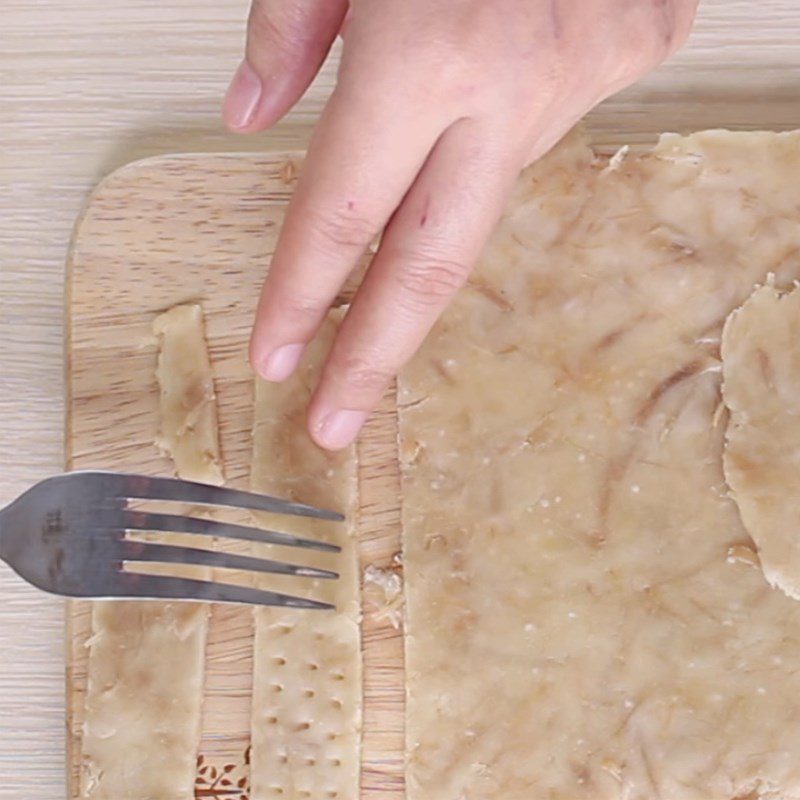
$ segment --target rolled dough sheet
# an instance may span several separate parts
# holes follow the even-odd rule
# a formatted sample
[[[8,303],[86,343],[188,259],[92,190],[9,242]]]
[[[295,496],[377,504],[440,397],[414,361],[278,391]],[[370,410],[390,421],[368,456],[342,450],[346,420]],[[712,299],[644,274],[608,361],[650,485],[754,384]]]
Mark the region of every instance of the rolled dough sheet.
[[[745,526],[757,545],[762,569],[768,581],[796,599],[800,599],[800,289],[784,294],[769,284],[758,288],[741,308],[731,315],[725,325],[722,342],[724,400],[730,411],[724,461],[725,474]]]
[[[305,415],[309,397],[343,312],[333,310],[295,375],[283,384],[256,383],[252,485],[255,490],[336,510],[346,514],[346,523],[321,522],[295,517],[275,517],[270,523],[281,530],[335,542],[343,548],[337,556],[280,548],[280,556],[339,571],[338,581],[316,581],[273,578],[268,587],[335,603],[337,612],[314,612],[275,608],[255,608],[255,632],[251,772],[251,800],[352,800],[358,797],[361,712],[360,605],[355,521],[358,507],[355,447],[334,454],[317,449],[306,433]]]
[[[476,273],[400,380],[400,408],[406,602],[408,793],[409,800],[650,800],[719,800],[800,797],[800,606],[765,582],[721,473],[725,414],[721,414],[719,340],[724,320],[771,271],[784,283],[800,275],[800,135],[709,132],[683,138],[664,136],[652,154],[605,161],[574,137],[524,175]]]
[[[193,800],[197,750],[200,732],[206,641],[209,605],[203,604],[134,602],[99,602],[93,606],[84,730],[81,795],[92,800]],[[182,305],[171,309],[155,319],[153,329],[160,341],[157,375],[159,383],[162,442],[174,461],[178,476],[220,485],[222,475],[211,367],[205,342],[202,309],[196,305]],[[197,537],[170,534],[169,543],[198,546]],[[210,570],[193,569],[191,577],[210,577]],[[171,565],[170,574],[180,575],[181,569]]]

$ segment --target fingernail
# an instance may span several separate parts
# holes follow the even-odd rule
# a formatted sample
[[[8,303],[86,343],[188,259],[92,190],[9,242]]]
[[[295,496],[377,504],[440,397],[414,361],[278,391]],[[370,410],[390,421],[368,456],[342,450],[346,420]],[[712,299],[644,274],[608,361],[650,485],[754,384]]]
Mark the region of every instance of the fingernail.
[[[280,382],[288,378],[295,370],[305,349],[305,344],[290,344],[281,347],[270,354],[259,366],[258,372],[263,379],[273,382]]]
[[[223,106],[223,118],[230,127],[237,129],[247,127],[252,121],[261,98],[263,89],[261,80],[259,76],[245,59],[238,68],[228,88]]]
[[[367,418],[368,414],[366,411],[354,410],[340,410],[329,413],[314,429],[315,441],[326,449],[337,450],[345,447],[353,442]]]

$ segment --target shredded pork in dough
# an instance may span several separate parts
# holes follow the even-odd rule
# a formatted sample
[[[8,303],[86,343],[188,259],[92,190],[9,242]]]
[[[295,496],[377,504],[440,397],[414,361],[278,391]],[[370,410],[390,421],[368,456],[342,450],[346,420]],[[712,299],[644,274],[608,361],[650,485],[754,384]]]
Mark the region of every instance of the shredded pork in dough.
[[[720,410],[720,338],[724,320],[771,271],[783,285],[800,275],[800,135],[707,133],[663,139],[652,154],[616,159],[611,169],[575,138],[526,172],[473,278],[401,377],[399,398],[403,468],[404,574],[406,584],[408,800],[723,800],[800,797],[800,604],[771,588],[746,554],[755,555],[721,471],[725,427]]]

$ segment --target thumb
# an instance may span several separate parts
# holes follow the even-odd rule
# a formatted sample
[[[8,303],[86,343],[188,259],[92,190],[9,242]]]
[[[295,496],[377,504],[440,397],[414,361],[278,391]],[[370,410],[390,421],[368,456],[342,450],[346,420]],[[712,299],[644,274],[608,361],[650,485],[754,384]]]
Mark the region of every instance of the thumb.
[[[246,53],[229,86],[222,109],[223,120],[231,130],[248,133],[262,130],[278,121],[296,102],[311,82],[322,64],[340,28],[348,7],[348,0],[252,0],[247,29]]]

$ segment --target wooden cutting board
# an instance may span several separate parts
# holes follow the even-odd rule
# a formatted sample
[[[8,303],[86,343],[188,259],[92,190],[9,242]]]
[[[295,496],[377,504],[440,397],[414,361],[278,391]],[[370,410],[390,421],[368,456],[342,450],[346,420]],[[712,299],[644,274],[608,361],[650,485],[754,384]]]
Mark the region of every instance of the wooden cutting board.
[[[171,463],[154,446],[157,430],[156,343],[149,330],[153,317],[170,306],[189,301],[203,305],[218,398],[221,440],[228,486],[248,487],[253,385],[247,358],[247,341],[258,292],[273,250],[279,225],[297,173],[298,155],[185,155],[162,157],[134,163],[111,175],[95,190],[75,233],[68,266],[66,468],[71,469],[99,468],[171,475]],[[211,617],[207,655],[203,727],[195,797],[210,800],[247,799],[252,649],[252,620],[249,608],[214,606]],[[365,612],[363,627],[365,709],[361,798],[388,800],[403,798],[403,720],[404,700],[402,635],[387,620],[377,621]],[[361,508],[359,530],[361,563],[390,569],[400,548],[395,413],[391,396],[368,425],[359,444]],[[89,603],[73,602],[68,611],[67,698],[69,798],[77,798],[90,617]],[[231,794],[240,781],[243,789]]]

